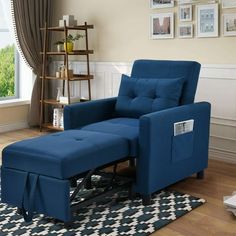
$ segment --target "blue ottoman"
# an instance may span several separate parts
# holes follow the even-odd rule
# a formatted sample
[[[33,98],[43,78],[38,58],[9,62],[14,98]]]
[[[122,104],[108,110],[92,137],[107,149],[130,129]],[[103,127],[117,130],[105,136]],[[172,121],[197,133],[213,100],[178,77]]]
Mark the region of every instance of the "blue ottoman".
[[[103,166],[104,165],[120,160],[128,156],[129,152],[129,145],[127,140],[115,135],[96,132],[76,130],[65,131],[18,142],[7,146],[3,151],[1,173],[1,185],[2,190],[1,197],[1,201],[25,210],[31,214],[35,212],[44,214],[66,222],[70,221],[72,217],[70,203],[70,180],[72,177]]]

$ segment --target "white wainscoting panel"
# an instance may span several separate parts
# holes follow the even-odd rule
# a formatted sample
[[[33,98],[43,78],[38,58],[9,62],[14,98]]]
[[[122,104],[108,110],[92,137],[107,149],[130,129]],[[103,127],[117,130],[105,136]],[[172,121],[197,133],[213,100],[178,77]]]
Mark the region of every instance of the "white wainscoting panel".
[[[210,158],[236,163],[236,65],[215,65],[212,64],[208,65],[202,65],[195,101],[208,101],[212,104],[211,117],[211,133],[209,154]],[[99,99],[109,97],[117,96],[120,83],[121,74],[131,74],[132,63],[95,62],[92,62],[90,68],[91,72],[94,76],[94,80],[92,82],[92,99]],[[75,95],[78,95],[87,97],[87,81],[76,83],[73,89]],[[71,65],[75,72],[86,73],[86,64],[83,62],[73,62]],[[55,68],[62,62],[53,62],[55,63],[53,67]]]
[[[196,101],[200,101],[205,100],[210,102],[212,106],[211,113],[211,118],[210,147],[209,152],[210,158],[227,161],[227,162],[236,163],[236,65],[203,65],[201,70],[199,83],[196,95]]]

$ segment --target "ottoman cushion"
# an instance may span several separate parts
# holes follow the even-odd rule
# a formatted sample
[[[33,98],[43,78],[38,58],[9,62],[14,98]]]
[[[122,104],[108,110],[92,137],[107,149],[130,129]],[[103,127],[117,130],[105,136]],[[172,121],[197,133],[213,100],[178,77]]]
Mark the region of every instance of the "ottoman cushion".
[[[47,176],[49,176],[61,179],[66,179],[84,172],[126,157],[129,153],[129,145],[127,139],[115,135],[103,133],[78,130],[70,130],[62,132],[51,134],[18,142],[7,146],[3,151],[2,163],[3,167],[16,169]]]

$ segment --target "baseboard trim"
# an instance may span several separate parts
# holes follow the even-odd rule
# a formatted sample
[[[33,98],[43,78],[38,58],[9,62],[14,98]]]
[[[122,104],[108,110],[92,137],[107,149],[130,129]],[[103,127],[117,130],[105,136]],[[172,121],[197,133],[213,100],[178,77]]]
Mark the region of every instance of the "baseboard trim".
[[[210,148],[209,153],[209,159],[211,159],[225,162],[229,163],[236,164],[236,157],[235,153],[233,153],[225,151],[213,149]]]
[[[29,126],[27,122],[20,122],[16,123],[8,124],[0,125],[0,133],[2,133],[12,131],[21,129],[28,128]]]

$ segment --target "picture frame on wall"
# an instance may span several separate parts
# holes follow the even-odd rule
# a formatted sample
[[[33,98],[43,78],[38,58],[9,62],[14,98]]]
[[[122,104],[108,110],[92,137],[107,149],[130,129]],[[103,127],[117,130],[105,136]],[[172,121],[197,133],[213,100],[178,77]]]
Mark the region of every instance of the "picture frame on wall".
[[[180,5],[179,8],[179,12],[178,10],[179,16],[179,21],[182,22],[188,21],[192,21],[192,5],[188,4],[190,5]]]
[[[189,4],[193,3],[192,2],[192,0],[176,0],[178,1],[178,5]]]
[[[167,8],[174,7],[174,0],[150,0],[150,7],[151,9],[160,8]]]
[[[218,27],[219,29],[218,22],[218,4],[209,4],[205,5],[197,5],[196,9],[197,15],[197,37],[218,37]]]
[[[222,6],[223,10],[225,8],[236,8],[236,0],[222,0]]]
[[[179,38],[193,38],[193,24],[181,24],[183,25],[179,25],[178,30],[178,34]]]
[[[226,36],[236,36],[236,13],[226,13],[228,14],[223,14],[222,19],[223,17],[223,35]]]
[[[163,39],[174,38],[174,13],[161,13],[157,14],[152,14],[150,18],[150,38],[153,39]]]

